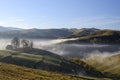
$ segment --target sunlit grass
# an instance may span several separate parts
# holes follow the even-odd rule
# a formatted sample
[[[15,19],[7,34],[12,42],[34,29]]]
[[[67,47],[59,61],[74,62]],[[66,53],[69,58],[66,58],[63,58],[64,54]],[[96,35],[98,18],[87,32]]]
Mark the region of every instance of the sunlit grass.
[[[9,64],[1,63],[0,64],[0,80],[108,80],[110,79],[106,79],[102,78],[103,79],[89,77],[85,77],[81,76],[77,77],[78,76],[73,76],[62,74],[61,74],[50,72],[39,70],[30,69],[30,68],[21,67]]]
[[[89,58],[85,60],[84,61],[88,64],[92,66],[106,75],[110,77],[115,77],[113,78],[117,77],[115,78],[120,78],[120,54],[118,54],[116,55],[110,56],[103,58],[100,56],[98,57],[103,59],[102,60],[98,59],[100,60],[96,60],[99,58],[96,57],[95,56],[93,61],[91,58]]]

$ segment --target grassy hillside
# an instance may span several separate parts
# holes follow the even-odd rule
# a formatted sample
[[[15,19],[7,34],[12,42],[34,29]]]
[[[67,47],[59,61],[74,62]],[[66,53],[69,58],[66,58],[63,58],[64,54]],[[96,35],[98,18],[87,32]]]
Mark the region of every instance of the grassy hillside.
[[[107,77],[100,72],[101,71],[96,70],[96,68],[95,68],[90,65],[86,63],[82,60],[78,58],[70,58],[71,61],[79,65],[84,67],[85,69],[84,70],[92,76],[95,75],[93,76],[98,76],[105,77]],[[101,76],[101,75],[102,75],[103,76]]]
[[[85,36],[96,32],[100,30],[99,29],[93,28],[81,28],[83,29],[79,29],[73,30],[73,31],[72,35],[70,35],[66,38],[75,38]]]
[[[101,80],[104,80],[105,76],[98,71],[94,70],[90,70],[92,69],[89,67],[85,67],[88,66],[84,63],[80,64],[77,64],[69,60],[67,60],[59,56],[54,54],[47,51],[42,50],[38,49],[32,49],[28,48],[24,49],[23,48],[19,48],[13,51],[11,50],[0,50],[0,62],[6,62],[4,63],[14,64],[22,66],[27,67],[34,69],[39,69],[37,70],[35,70],[36,72],[33,70],[32,71],[26,70],[28,68],[19,67],[2,63],[0,63],[0,79],[8,80],[10,79],[14,80],[18,79],[38,80],[36,79],[45,80],[88,80],[92,80],[96,79],[99,80],[98,78],[94,78],[84,77],[70,76],[64,75],[65,73],[69,74],[89,76],[99,77],[103,79]],[[39,70],[43,70],[47,70],[45,71],[43,71],[39,72]],[[56,73],[62,73],[64,74],[54,74]],[[49,71],[51,72],[46,72]],[[53,73],[54,71],[55,73]],[[7,74],[7,78],[6,76]],[[56,77],[53,77],[54,76]]]
[[[100,55],[96,56],[93,56],[86,59],[84,61],[88,64],[92,66],[107,76],[113,78],[115,80],[119,80],[120,78],[120,54],[116,54],[118,55],[104,56],[105,55],[99,56]]]
[[[81,37],[79,37],[79,39],[71,41],[67,41],[66,43],[88,43],[97,44],[95,43],[102,44],[119,44],[120,42],[120,31],[110,30],[101,30],[96,32],[92,34],[91,34]]]
[[[35,69],[44,70],[55,72],[62,73],[77,75],[95,76],[96,77],[106,77],[103,74],[98,71],[91,71],[84,66],[84,64],[80,65],[77,64],[69,60],[67,60],[59,56],[54,54],[47,51],[46,51],[39,49],[22,48],[21,48],[19,48],[13,51],[11,50],[1,50],[0,53],[0,61],[3,62],[9,63],[11,64],[15,64],[21,66],[23,66]]]
[[[1,50],[0,53],[0,61],[3,62],[14,64],[22,66],[25,66],[30,68],[39,69],[51,71],[65,73],[74,74],[78,74],[79,71],[84,72],[82,67],[80,67],[74,63],[71,62],[66,60],[59,56],[54,54],[47,51],[42,50],[38,49],[26,49],[20,48],[15,51],[7,50]]]
[[[40,70],[36,70],[28,68],[18,66],[9,64],[3,63],[0,62],[0,80],[108,80],[110,79],[98,78],[87,77],[79,76],[80,77],[75,76],[65,75],[66,74],[61,74],[50,72]]]

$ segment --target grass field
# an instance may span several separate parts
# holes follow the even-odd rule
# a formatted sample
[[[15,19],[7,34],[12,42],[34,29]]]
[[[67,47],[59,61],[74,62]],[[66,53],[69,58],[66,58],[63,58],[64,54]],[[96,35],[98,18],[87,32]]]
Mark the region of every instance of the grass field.
[[[120,54],[115,54],[117,55],[105,56],[96,56],[88,58],[85,60],[84,61],[88,64],[92,66],[107,76],[115,79],[116,80],[120,80]]]
[[[79,65],[69,60],[64,59],[60,57],[55,55],[47,53],[42,54],[41,52],[40,54],[33,52],[35,53],[29,53],[17,51],[5,50],[1,50],[0,53],[0,61],[5,63],[0,63],[0,76],[1,80],[33,80],[110,80],[106,78],[101,74],[101,73],[95,70],[90,70],[95,68],[92,68],[85,63],[81,61]],[[76,73],[80,75],[85,75],[83,76],[76,76],[64,75],[67,74],[72,74],[76,75]],[[89,76],[93,76],[96,78],[91,77],[85,77],[89,75]],[[101,78],[97,78],[99,74]],[[18,67],[20,66],[24,66],[25,67]],[[102,72],[102,67],[100,71]],[[35,69],[40,69],[38,70],[33,70]],[[8,64],[4,64],[7,63],[9,63],[9,66]],[[14,65],[10,65],[11,64],[16,64]],[[47,71],[42,71],[42,70],[46,70]],[[62,73],[63,74],[58,74],[58,73]],[[19,66],[15,66],[15,65],[19,65]],[[24,68],[27,67],[29,68]],[[39,51],[38,49],[37,51]],[[30,69],[31,68],[33,69]],[[50,72],[47,72],[48,71]],[[93,75],[90,75],[91,74]]]
[[[29,68],[22,67],[14,65],[3,63],[0,62],[0,80],[111,80],[109,79],[99,78],[95,78],[82,76],[76,77],[78,76],[73,76],[62,74],[50,72],[39,70],[37,70]]]
[[[17,65],[22,66],[24,66],[30,68],[44,70],[56,72],[71,74],[79,74],[79,72],[83,73],[84,72],[83,68],[78,66],[78,65],[67,60],[62,58],[62,57],[56,55],[46,51],[38,49],[34,49],[30,51],[29,50],[25,52],[26,51],[21,51],[24,49],[20,49],[20,51],[16,50],[18,51],[6,50],[0,50],[0,61],[3,62],[4,62]]]

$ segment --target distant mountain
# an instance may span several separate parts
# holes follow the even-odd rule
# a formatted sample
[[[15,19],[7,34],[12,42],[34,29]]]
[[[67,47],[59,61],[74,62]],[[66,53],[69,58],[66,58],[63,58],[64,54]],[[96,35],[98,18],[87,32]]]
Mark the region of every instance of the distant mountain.
[[[71,31],[70,29],[25,29],[23,30],[16,30],[12,31],[0,32],[0,37],[3,38],[10,38],[17,37],[15,36],[22,38],[20,37],[25,38],[60,38],[65,37],[73,33]]]
[[[65,28],[61,29],[24,29],[20,30],[8,31],[0,32],[0,38],[12,38],[18,36],[16,37],[25,38],[64,38],[68,37],[71,38],[81,36],[87,35],[95,32],[99,30],[99,29],[92,28],[88,28],[87,30],[87,28],[81,29],[68,29]]]
[[[70,41],[66,41],[66,43],[86,43],[99,44],[120,44],[120,31],[112,30],[99,30],[101,31],[96,31],[96,32],[85,36],[79,37],[79,39],[74,40]]]
[[[75,38],[85,36],[96,32],[100,30],[101,29],[91,28],[83,28],[81,29],[74,29],[72,35],[69,35],[68,38]]]
[[[6,27],[0,26],[0,32],[8,31],[15,30],[22,30],[20,28],[10,27]]]

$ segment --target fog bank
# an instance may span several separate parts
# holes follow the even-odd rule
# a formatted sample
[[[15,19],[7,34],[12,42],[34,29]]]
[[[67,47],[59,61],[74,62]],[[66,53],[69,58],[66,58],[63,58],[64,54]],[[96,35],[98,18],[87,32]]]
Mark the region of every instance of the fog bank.
[[[120,49],[120,45],[97,45],[83,44],[64,44],[60,43],[63,41],[61,40],[62,41],[58,40],[49,40],[47,41],[42,41],[44,42],[40,41],[35,41],[35,43],[34,43],[36,48],[38,48],[46,50],[62,56],[67,57],[75,57],[84,58],[90,56],[92,53],[93,55],[100,54],[107,54],[105,53],[110,54],[114,54],[119,53]],[[61,44],[56,44],[59,43]]]
[[[114,54],[119,53],[120,49],[120,45],[98,45],[82,44],[65,44],[61,43],[68,40],[70,39],[32,39],[31,39],[34,43],[34,48],[37,48],[46,50],[62,56],[67,57],[76,57],[83,58],[87,57],[91,55],[98,55],[99,53],[99,55],[103,54],[101,55],[106,54]],[[5,49],[6,45],[10,44],[10,40],[12,39],[0,39],[0,49]],[[73,40],[77,39],[78,38],[75,38],[71,39],[70,40]]]

